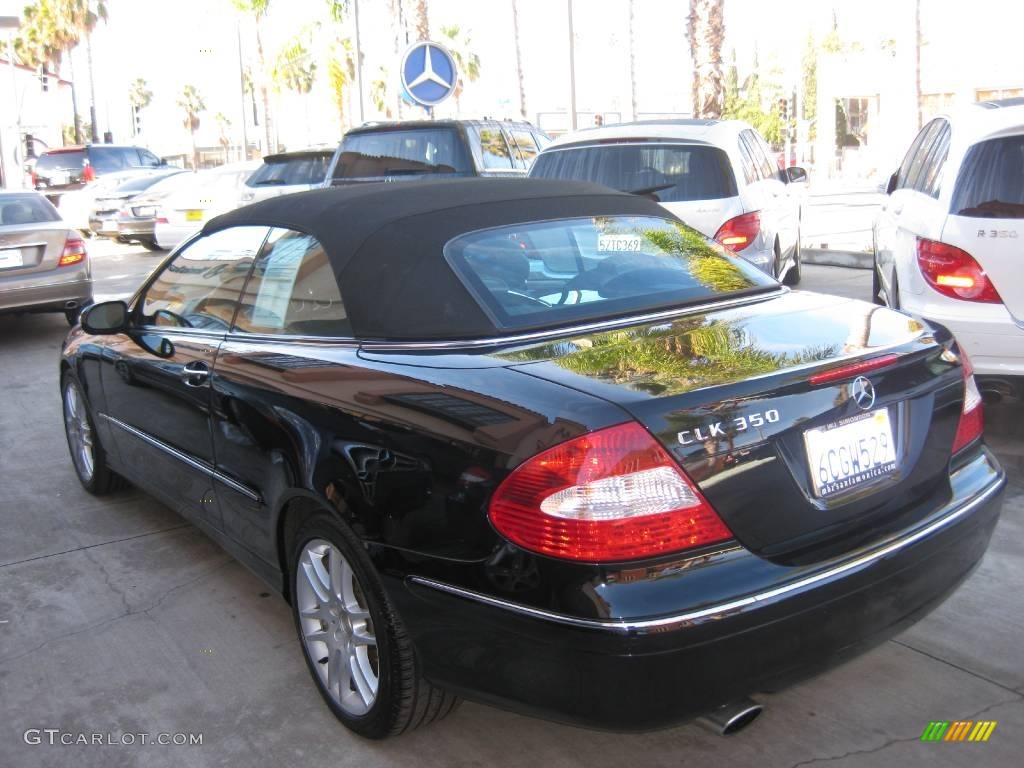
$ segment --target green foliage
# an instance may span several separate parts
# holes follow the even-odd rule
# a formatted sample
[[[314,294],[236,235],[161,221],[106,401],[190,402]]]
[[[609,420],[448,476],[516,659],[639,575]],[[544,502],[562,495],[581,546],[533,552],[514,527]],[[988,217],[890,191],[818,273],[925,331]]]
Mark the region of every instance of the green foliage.
[[[781,88],[775,84],[762,85],[760,77],[756,70],[755,59],[755,72],[748,77],[741,91],[738,85],[738,79],[734,60],[726,72],[726,80],[723,118],[741,120],[751,124],[771,145],[779,145],[784,139],[784,123],[778,112],[777,103],[782,94]],[[734,82],[734,86],[730,87],[730,79]]]
[[[262,19],[266,14],[269,8],[270,0],[231,0],[234,7],[240,12],[250,14],[258,20]]]
[[[198,115],[206,110],[205,102],[197,88],[191,84],[187,84],[183,88],[177,100],[177,105],[185,112],[184,127],[193,133],[198,129],[200,121]]]
[[[388,73],[385,67],[381,64],[378,71],[378,77],[373,80],[370,85],[370,97],[377,111],[385,114],[389,120],[392,116],[392,112],[390,106],[388,106],[389,98],[389,78]]]
[[[345,99],[348,89],[355,79],[356,74],[355,57],[352,42],[349,38],[345,38],[332,45],[331,51],[327,64],[327,76],[334,98],[340,121],[344,127],[346,120],[346,106]]]
[[[61,126],[62,139],[65,146],[75,145],[77,143],[76,138],[75,126],[67,124]],[[79,114],[76,118],[78,126],[78,136],[84,136],[88,135],[88,125],[86,120]]]
[[[817,65],[818,53],[812,36],[809,34],[806,42],[805,49],[802,59],[802,97],[803,119],[809,121],[808,139],[813,141],[816,137],[817,76]]]
[[[153,96],[152,91],[148,89],[148,85],[145,79],[141,78],[136,78],[132,83],[129,89],[129,102],[137,109],[143,109],[147,107],[151,104]]]
[[[75,48],[83,38],[91,32],[99,21],[106,21],[108,17],[106,0],[35,0],[24,7],[22,14],[23,22],[14,41],[15,56],[22,64],[32,67],[47,65],[57,67],[63,54]]]
[[[460,26],[456,25],[445,26],[440,27],[443,42],[455,60],[458,70],[458,80],[453,96],[458,100],[464,89],[465,82],[474,82],[479,78],[481,70],[481,61],[479,55],[471,50],[472,42],[469,33],[461,34]]]
[[[308,94],[311,90],[316,78],[317,63],[313,60],[311,52],[302,39],[306,36],[300,34],[284,46],[279,55],[271,77],[278,86],[283,86],[300,94]]]

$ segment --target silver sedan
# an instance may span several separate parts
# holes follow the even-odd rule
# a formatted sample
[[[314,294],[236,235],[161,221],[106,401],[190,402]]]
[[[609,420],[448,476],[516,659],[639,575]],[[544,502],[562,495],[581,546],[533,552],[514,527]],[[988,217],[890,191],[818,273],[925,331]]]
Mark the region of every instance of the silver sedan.
[[[62,220],[53,205],[40,194],[26,191],[0,191],[0,313],[52,311],[63,312],[72,326],[76,323],[81,308],[92,301],[91,267],[81,235]]]

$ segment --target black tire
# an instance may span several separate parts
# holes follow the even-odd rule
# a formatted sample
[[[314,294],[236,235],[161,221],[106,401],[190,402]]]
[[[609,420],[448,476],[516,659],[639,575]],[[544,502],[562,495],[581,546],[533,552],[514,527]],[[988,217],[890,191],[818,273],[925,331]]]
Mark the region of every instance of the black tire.
[[[80,482],[86,491],[98,497],[126,487],[126,481],[110,469],[107,463],[106,454],[97,432],[83,391],[77,379],[70,372],[65,372],[61,379],[62,406],[65,422],[65,432],[73,467]],[[82,462],[75,454],[76,448],[69,424],[69,408],[68,391],[70,387],[76,390],[80,407],[84,409],[83,415],[91,431],[92,449],[92,466],[91,473],[87,471]]]
[[[357,537],[344,525],[326,513],[315,513],[302,521],[290,540],[289,576],[293,618],[302,652],[314,682],[331,711],[347,728],[366,738],[381,739],[397,735],[443,718],[452,712],[460,701],[456,696],[432,685],[421,676],[411,641],[398,614],[388,599],[374,567]],[[369,614],[372,632],[376,639],[375,652],[378,680],[375,697],[365,714],[355,715],[345,710],[329,691],[321,676],[325,659],[313,659],[303,635],[301,593],[297,590],[303,553],[307,545],[319,541],[326,542],[338,551],[351,568],[354,582]],[[306,621],[319,622],[325,632],[331,630],[326,621],[307,617]],[[322,559],[325,569],[330,569],[330,564]],[[350,690],[356,690],[350,681]]]
[[[149,239],[143,239],[138,241],[145,249],[151,252],[160,252],[164,250],[153,240]]]
[[[797,240],[793,255],[793,264],[787,272],[783,281],[784,284],[791,287],[796,286],[800,283],[802,276],[802,250],[799,231],[798,230]]]

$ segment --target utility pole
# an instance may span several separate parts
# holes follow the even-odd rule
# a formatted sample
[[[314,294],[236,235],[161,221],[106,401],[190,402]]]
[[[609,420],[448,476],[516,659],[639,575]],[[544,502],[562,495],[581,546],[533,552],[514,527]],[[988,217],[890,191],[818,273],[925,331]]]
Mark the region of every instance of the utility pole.
[[[577,130],[577,113],[576,96],[575,73],[575,47],[573,17],[573,0],[567,0],[568,20],[569,54],[570,98],[570,126],[572,130]]]
[[[355,67],[356,83],[358,98],[358,113],[360,126],[365,120],[365,112],[363,79],[362,56],[360,40],[359,7],[359,0],[353,0],[354,33],[355,41]]]
[[[86,34],[86,44],[87,62],[89,77],[90,99],[91,142],[95,143],[99,143],[99,135],[97,121],[96,105],[94,81],[94,73],[91,42],[91,35],[88,31]]]
[[[8,30],[8,56],[12,87],[11,98],[16,114],[16,131],[14,145],[11,158],[14,166],[9,169],[3,151],[2,142],[0,142],[0,175],[6,188],[20,188],[22,175],[17,162],[17,148],[20,141],[20,106],[18,106],[16,73],[14,61],[14,38],[15,32],[20,26],[20,18],[16,16],[0,16],[0,28]],[[0,123],[0,136],[2,136],[4,126]]]
[[[248,154],[247,119],[246,104],[245,73],[243,61],[243,55],[241,33],[241,23],[239,19],[236,24],[240,91],[241,99],[241,118],[242,140],[242,161],[248,161]]]

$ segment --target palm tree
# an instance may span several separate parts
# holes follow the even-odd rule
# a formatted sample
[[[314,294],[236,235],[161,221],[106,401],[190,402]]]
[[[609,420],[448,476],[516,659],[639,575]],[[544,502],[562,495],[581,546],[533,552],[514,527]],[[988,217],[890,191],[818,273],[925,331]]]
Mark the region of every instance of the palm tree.
[[[723,106],[723,84],[721,51],[724,38],[724,0],[692,0],[688,23],[687,34],[693,66],[692,100],[694,118],[720,118]]]
[[[261,27],[270,4],[270,0],[232,0],[235,7],[240,13],[247,14],[252,17],[255,23],[255,31],[259,69],[259,89],[261,97],[264,115],[264,124],[266,144],[266,153],[273,153],[276,149],[273,138],[269,93],[265,75],[266,71],[266,64],[261,33]]]
[[[81,133],[77,118],[77,97],[71,52],[83,39],[87,38],[98,22],[108,18],[106,0],[35,0],[23,10],[24,22],[15,41],[15,51],[18,59],[27,66],[34,67],[50,65],[57,69],[66,54],[71,70],[73,112],[76,117],[74,124],[76,144],[81,142]],[[91,105],[93,133],[96,133],[94,97]],[[91,59],[90,54],[90,86],[92,82]]]
[[[370,87],[370,98],[378,112],[383,113],[387,119],[391,119],[393,114],[390,106],[388,103],[388,72],[382,64],[379,68],[379,77],[371,82]]]
[[[206,107],[202,97],[195,85],[186,84],[177,100],[177,104],[185,113],[184,127],[190,132],[192,145],[193,159],[193,170],[198,170],[199,155],[195,139],[195,133],[200,124],[199,113],[204,112]]]
[[[457,111],[466,80],[473,82],[479,78],[481,66],[479,56],[470,49],[472,43],[468,32],[460,37],[461,30],[457,24],[449,26],[441,26],[441,33],[448,49],[455,61],[458,69],[456,85],[453,94],[455,98]]]
[[[512,0],[513,29],[516,61],[516,68],[519,92],[520,110],[520,114],[523,119],[527,119],[527,111],[525,91],[520,42],[520,37],[518,17],[518,4],[517,0]],[[631,10],[633,0],[629,1]]]
[[[413,0],[412,5],[412,28],[415,34],[416,40],[430,40],[430,31],[428,7],[428,0]]]
[[[129,101],[132,107],[133,115],[133,129],[136,135],[140,132],[138,128],[140,121],[139,113],[151,104],[153,95],[152,91],[149,90],[146,80],[140,77],[135,79],[132,83],[129,89]]]
[[[231,141],[228,130],[232,124],[231,120],[220,111],[213,117],[218,127],[219,136],[218,140],[222,147],[224,160],[225,165],[229,160],[228,151]]]
[[[636,77],[635,54],[636,45],[635,28],[635,0],[629,0],[629,19],[628,24],[629,46],[629,65],[632,119],[636,121],[638,112],[637,81]]]
[[[346,104],[350,86],[354,81],[356,76],[355,59],[351,39],[344,38],[331,47],[331,52],[327,66],[327,75],[335,101],[341,130],[345,130],[348,123],[348,109]]]

